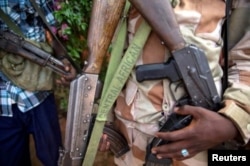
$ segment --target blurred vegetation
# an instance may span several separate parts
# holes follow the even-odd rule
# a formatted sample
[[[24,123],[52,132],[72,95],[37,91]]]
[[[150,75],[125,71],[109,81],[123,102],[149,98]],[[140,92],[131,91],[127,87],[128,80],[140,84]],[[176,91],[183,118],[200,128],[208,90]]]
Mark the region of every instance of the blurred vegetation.
[[[91,14],[92,5],[93,1],[91,0],[60,0],[55,2],[55,7],[54,5],[55,10],[54,15],[58,23],[57,27],[54,27],[59,40],[63,43],[67,50],[70,57],[82,68],[86,59],[88,55],[87,46],[87,37],[89,25]],[[57,86],[55,88],[55,92],[56,98],[60,112],[66,113],[67,109],[68,101],[69,88]],[[103,64],[102,69],[99,76],[101,82],[104,82],[107,66],[108,58],[110,56],[105,56]]]
[[[63,44],[66,48],[70,57],[81,67],[83,67],[83,63],[84,59],[82,57],[85,52],[86,55],[87,43],[87,36],[90,18],[92,5],[92,0],[56,0],[54,8],[55,10],[54,15],[56,19],[58,24],[55,28],[55,32],[59,39]],[[59,113],[66,114],[67,110],[69,93],[69,89],[61,86],[55,86],[55,95],[57,102]]]
[[[81,57],[83,52],[87,47],[87,35],[90,18],[91,13],[92,1],[92,0],[62,0],[55,2],[55,10],[54,14],[56,19],[58,23],[58,26],[56,30],[57,34],[66,47],[68,53],[72,58],[74,60],[81,66],[82,66],[83,61]]]

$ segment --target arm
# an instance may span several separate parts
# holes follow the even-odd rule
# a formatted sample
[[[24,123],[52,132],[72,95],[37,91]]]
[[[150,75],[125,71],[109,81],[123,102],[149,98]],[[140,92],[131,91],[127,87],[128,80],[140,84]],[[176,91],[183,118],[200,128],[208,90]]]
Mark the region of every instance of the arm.
[[[170,50],[171,51],[177,50],[185,47],[186,43],[183,38],[173,12],[172,7],[170,3],[164,0],[153,1],[149,0],[129,0],[131,3],[140,13],[147,21],[152,28],[164,43]]]
[[[225,92],[223,97],[224,97],[225,108],[219,111],[223,115],[230,119],[235,125],[239,131],[243,145],[249,141],[250,137],[249,130],[250,132],[250,111],[249,107],[250,95],[250,83],[246,80],[249,80],[250,62],[249,53],[245,51],[249,49],[249,40],[250,42],[249,31],[250,23],[248,18],[250,5],[249,1],[245,0],[240,0],[234,2],[229,24],[229,34],[228,38],[229,44],[229,75],[228,73],[229,81],[229,86]],[[236,27],[241,27],[237,33],[235,33]]]
[[[161,138],[168,141],[173,141],[172,143],[153,148],[152,151],[156,154],[158,154],[158,157],[164,158],[168,157],[169,158],[186,159],[180,154],[181,149],[185,147],[190,148],[190,156],[187,157],[192,157],[198,153],[202,151],[212,147],[222,142],[232,139],[236,138],[239,134],[236,128],[236,126],[230,118],[226,118],[217,113],[210,111],[207,109],[199,107],[188,106],[184,106],[176,109],[176,113],[183,115],[192,115],[193,119],[190,125],[180,130],[175,131],[171,132],[163,132],[157,133],[158,138]],[[166,18],[158,17],[160,13],[164,16],[167,16],[169,14],[164,8],[169,5],[167,1],[157,1],[158,6],[153,8],[157,9],[155,17],[150,17],[154,14],[147,14],[149,13],[146,7],[150,8],[150,5],[146,6],[145,5],[153,1],[147,1],[131,0],[132,3],[144,17],[149,23],[165,44],[171,51],[182,48],[181,46],[173,47],[174,44],[184,43],[180,41],[175,43],[168,43],[172,41],[171,35],[166,35],[170,32],[174,32],[165,27],[169,26],[168,21],[166,21]],[[155,26],[153,19],[157,17],[158,22]],[[204,127],[208,125],[212,127],[207,130],[204,130]],[[177,33],[173,36],[178,38],[181,35]],[[163,28],[159,32],[159,27]],[[166,7],[170,10],[173,10],[169,7]],[[216,134],[213,134],[216,129]],[[209,138],[207,136],[209,132]],[[198,142],[200,146],[197,145]]]
[[[198,48],[194,46],[190,45],[182,49],[173,52],[173,58],[170,58],[167,63],[141,65],[136,68],[136,74],[137,80],[141,81],[149,79],[151,80],[155,79],[159,79],[168,78],[172,82],[181,81],[185,88],[187,95],[177,101],[177,106],[192,105],[198,107],[202,107],[207,109],[207,111],[218,111],[221,107],[221,101],[220,97],[217,92],[215,85],[207,60],[203,51]],[[179,114],[172,113],[168,118],[161,128],[159,132],[166,132],[178,130],[183,128],[189,125],[192,119],[191,115],[180,116]],[[164,141],[159,138],[154,138],[150,144],[147,149],[147,164],[145,165],[150,165],[150,163],[161,163],[163,164],[170,161],[165,159],[161,160],[156,159],[154,155],[153,156],[151,152],[151,148],[168,143],[170,141]]]

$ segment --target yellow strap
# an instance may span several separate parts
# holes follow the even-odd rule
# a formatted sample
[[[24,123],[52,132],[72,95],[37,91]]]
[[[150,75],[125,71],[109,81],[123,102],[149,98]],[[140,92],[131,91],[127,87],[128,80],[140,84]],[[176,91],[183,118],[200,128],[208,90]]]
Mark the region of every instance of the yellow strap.
[[[83,166],[92,166],[94,162],[99,143],[100,139],[102,135],[104,126],[107,119],[107,116],[113,105],[116,99],[121,91],[131,72],[137,60],[146,41],[151,30],[150,26],[145,22],[143,22],[139,28],[131,44],[127,50],[118,67],[115,72],[115,73],[112,77],[112,79],[102,98],[101,97],[101,101],[97,114],[97,116],[90,139],[86,153],[83,163]]]

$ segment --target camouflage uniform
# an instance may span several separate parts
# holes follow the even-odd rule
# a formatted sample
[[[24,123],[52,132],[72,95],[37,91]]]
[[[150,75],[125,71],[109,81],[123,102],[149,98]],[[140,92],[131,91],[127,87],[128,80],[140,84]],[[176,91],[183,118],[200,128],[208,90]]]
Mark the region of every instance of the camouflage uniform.
[[[117,104],[115,108],[115,113],[117,118],[116,122],[117,126],[127,139],[132,150],[118,159],[114,159],[117,165],[143,165],[146,152],[145,149],[152,139],[155,132],[159,130],[159,119],[171,113],[176,100],[185,95],[184,90],[176,84],[170,84],[170,81],[166,79],[162,80],[145,81],[141,83],[137,82],[133,71],[127,83],[125,88],[117,99]],[[204,50],[208,59],[211,70],[219,93],[222,91],[221,80],[223,73],[220,63],[220,58],[223,42],[221,36],[222,26],[225,16],[225,2],[221,0],[212,0],[208,1],[194,0],[182,0],[175,1],[176,5],[174,9],[181,31],[187,43],[194,44]],[[249,54],[246,50],[250,48],[250,34],[248,31],[230,53],[230,64],[234,64],[229,68],[229,76],[230,86],[223,95],[223,100],[227,106],[219,112],[233,120],[238,128],[242,137],[246,144],[250,137],[250,107],[249,103],[250,99],[250,79],[247,78],[250,76],[250,58]],[[152,32],[149,37],[137,63],[138,64],[161,63],[166,61],[169,56],[169,52],[158,37]],[[131,41],[142,20],[142,18],[136,10],[132,8],[129,13],[128,42],[132,42]],[[201,152],[193,158],[185,160],[181,162],[174,162],[174,165],[207,165],[206,152]],[[170,94],[175,88],[174,97]],[[240,4],[241,3],[235,2],[234,7]]]

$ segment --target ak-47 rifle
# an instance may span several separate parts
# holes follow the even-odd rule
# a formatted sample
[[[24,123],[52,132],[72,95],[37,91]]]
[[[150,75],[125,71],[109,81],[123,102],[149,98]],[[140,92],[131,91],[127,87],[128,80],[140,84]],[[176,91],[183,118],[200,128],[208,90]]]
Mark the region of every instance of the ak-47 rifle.
[[[168,62],[157,64],[149,64],[137,66],[136,71],[136,76],[138,81],[161,79],[168,78],[171,82],[182,81],[188,96],[176,102],[180,105],[184,105],[187,104],[206,108],[212,111],[217,111],[220,107],[220,98],[217,92],[213,78],[205,55],[203,51],[195,46],[186,44],[181,34],[171,5],[169,0],[130,0],[131,4],[135,7],[148,22],[156,33],[171,52],[172,56]],[[172,113],[163,125],[160,131],[172,131],[180,129],[188,125],[192,119],[191,115],[182,116]],[[151,152],[151,148],[159,145],[169,143],[159,138],[154,138],[151,144],[149,144],[147,149],[146,164],[147,166],[154,165],[168,165],[172,161],[169,159],[157,159]]]
[[[63,69],[65,68],[63,63],[59,60],[53,57],[52,55],[36,45],[26,40],[22,37],[12,32],[8,31],[0,31],[0,48],[10,53],[12,53],[16,55],[21,56],[41,66],[45,66],[51,69],[55,72],[61,75],[65,75],[69,74]]]
[[[59,165],[68,166],[81,166],[85,158],[86,152],[91,134],[96,115],[94,111],[95,100],[98,93],[97,85],[99,84],[98,78],[102,65],[104,57],[106,54],[114,34],[123,10],[125,4],[125,0],[94,0],[88,36],[88,42],[89,56],[87,62],[86,68],[80,76],[71,83],[70,90],[67,117],[64,149],[62,153],[62,157]],[[105,126],[103,132],[107,134],[111,145],[111,150],[117,158],[129,150],[129,149],[125,138],[112,128]]]

